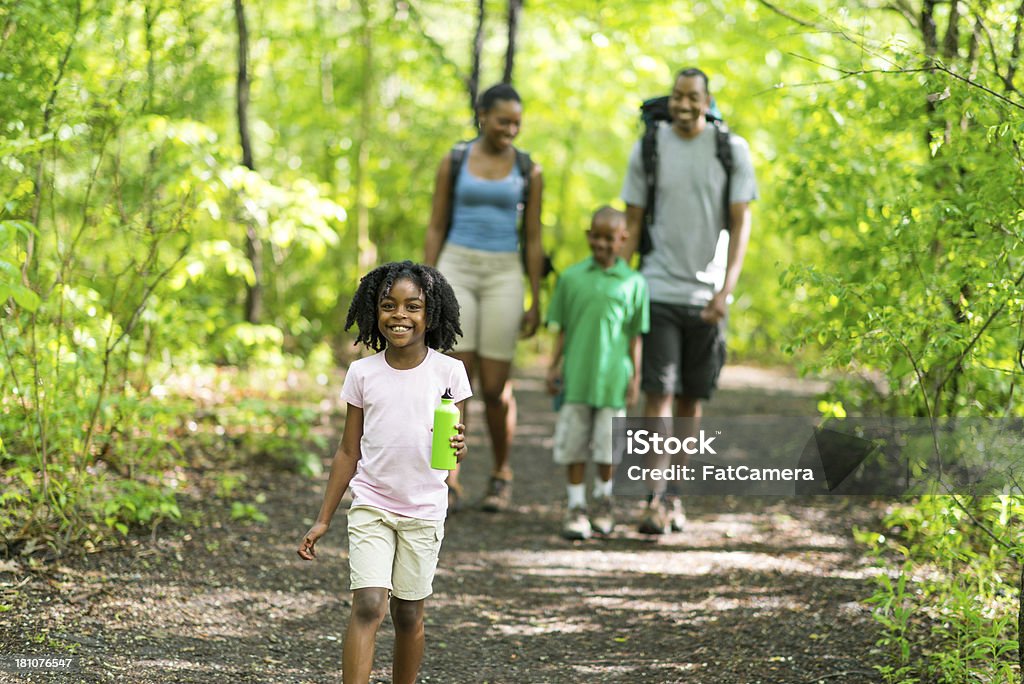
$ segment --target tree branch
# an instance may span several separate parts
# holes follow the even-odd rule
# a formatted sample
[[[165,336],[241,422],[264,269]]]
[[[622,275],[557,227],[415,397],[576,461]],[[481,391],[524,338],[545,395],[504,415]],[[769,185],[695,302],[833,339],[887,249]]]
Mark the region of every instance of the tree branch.
[[[1005,299],[987,318],[971,340],[967,344],[952,364],[952,368],[958,367],[963,361],[967,355],[980,339],[982,335],[992,324],[1005,308],[1008,302]],[[1024,280],[1024,270],[1013,283],[1014,287],[1019,287]],[[940,387],[948,381],[951,374],[945,377],[939,385]]]
[[[19,380],[12,352],[9,345],[4,329],[3,325],[0,325],[0,344],[3,348],[6,359],[7,357],[9,371],[14,382],[18,397],[24,412],[28,415],[29,411],[26,394],[22,389],[22,384]]]
[[[872,74],[909,74],[925,72],[938,72],[943,73],[971,87],[976,88],[1017,109],[1024,111],[1024,105],[969,78],[961,75],[940,64],[936,63],[916,68],[900,68],[891,70],[881,69],[868,69],[850,70],[809,60],[823,67],[832,69],[842,74],[844,78]]]
[[[820,29],[820,26],[812,22],[800,18],[778,7],[772,3],[765,0],[759,0],[760,4],[771,11],[801,26],[811,28]]]
[[[429,34],[426,29],[425,22],[422,15],[412,0],[395,0],[396,10],[400,3],[406,8],[409,16],[412,20],[417,32],[424,40],[441,62],[452,69],[460,81],[466,82],[467,78],[461,71],[457,63],[447,56],[444,46]]]
[[[999,70],[999,59],[998,52],[995,46],[993,38],[988,28],[984,23],[981,17],[977,17],[978,24],[984,33],[995,73],[999,79],[1005,81],[1003,76]]]
[[[851,675],[862,675],[876,677],[879,673],[876,671],[854,670],[847,670],[823,675],[819,675],[805,682],[805,684],[816,684],[821,681],[827,679],[833,679],[840,678],[844,679]]]
[[[905,0],[896,0],[889,5],[883,7],[883,9],[896,12],[901,15],[916,32],[920,29],[919,23],[920,17],[916,15],[911,5]]]
[[[1015,546],[998,536],[986,525],[979,520],[975,516],[960,500],[957,494],[951,492],[950,496],[953,501],[970,519],[973,524],[995,542],[999,546],[1008,551],[1008,555],[1015,559],[1020,559]]]
[[[113,324],[104,345],[103,370],[99,384],[96,389],[96,397],[83,440],[81,458],[84,463],[88,459],[91,444],[99,419],[99,413],[105,401],[110,374],[111,357],[122,341],[132,333],[147,305],[151,296],[157,287],[178,265],[188,254],[191,245],[186,244],[179,251],[175,259],[146,285],[133,312],[115,339]],[[146,262],[155,262],[159,249],[159,241],[150,245],[150,251],[146,258]],[[184,220],[183,215],[179,220],[179,227]],[[187,205],[187,201],[181,205]]]
[[[1024,0],[1023,0],[1017,11],[1010,57],[1008,63],[1007,72],[1004,81],[1004,86],[1008,91],[1017,92],[1014,82],[1015,78],[1021,51],[1021,44],[1024,20]]]
[[[1024,672],[1024,563],[1021,563],[1021,569],[1018,587],[1018,618],[1017,622],[1018,632],[1018,664],[1020,672]]]
[[[62,56],[53,82],[48,100],[44,106],[43,113],[43,125],[40,138],[46,135],[49,131],[50,120],[52,116],[59,90],[59,86],[63,78],[74,47],[76,43],[82,19],[82,4],[80,0],[75,5],[74,23],[70,38]],[[22,279],[24,287],[31,287],[31,281],[30,274],[34,274],[38,257],[35,252],[35,233],[29,232],[26,241],[26,254],[22,269]],[[41,151],[35,178],[34,203],[31,222],[38,228],[42,207],[42,182],[44,163],[44,155]]]

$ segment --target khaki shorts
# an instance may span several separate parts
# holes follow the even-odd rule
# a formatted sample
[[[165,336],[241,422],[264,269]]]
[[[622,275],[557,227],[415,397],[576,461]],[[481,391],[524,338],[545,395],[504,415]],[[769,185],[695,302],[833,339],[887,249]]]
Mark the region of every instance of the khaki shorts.
[[[620,408],[596,408],[582,404],[563,404],[560,409],[555,429],[553,453],[555,463],[559,465],[567,465],[587,462],[588,458],[596,464],[613,465],[619,460],[613,452],[613,418],[625,416],[625,410]]]
[[[448,243],[444,246],[439,257],[437,267],[452,287],[460,306],[460,322],[464,337],[458,339],[453,352],[474,352],[481,358],[502,361],[513,361],[522,318],[525,292],[519,252],[491,252],[473,249]]]
[[[413,601],[421,600],[432,594],[432,583],[444,534],[444,520],[425,520],[406,517],[371,507],[360,506],[350,509],[348,516],[350,586],[352,590],[371,587],[387,588],[398,599]]]

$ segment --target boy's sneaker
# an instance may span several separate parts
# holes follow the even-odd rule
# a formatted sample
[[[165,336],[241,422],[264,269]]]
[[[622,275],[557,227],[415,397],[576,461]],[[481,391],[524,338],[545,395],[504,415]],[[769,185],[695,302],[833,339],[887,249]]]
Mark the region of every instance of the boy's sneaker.
[[[679,532],[683,530],[686,522],[686,515],[680,497],[676,496],[669,496],[664,498],[664,508],[672,532]]]
[[[492,476],[490,480],[489,489],[481,504],[481,509],[486,512],[500,512],[504,511],[509,507],[511,500],[511,491],[512,485],[511,480],[508,480]]]
[[[590,515],[589,522],[593,532],[603,536],[611,535],[615,525],[614,516],[614,510],[612,498],[607,496],[594,500],[592,507],[592,514]]]
[[[563,520],[562,535],[565,539],[572,540],[584,540],[589,539],[592,533],[592,527],[585,508],[575,507],[567,510]]]

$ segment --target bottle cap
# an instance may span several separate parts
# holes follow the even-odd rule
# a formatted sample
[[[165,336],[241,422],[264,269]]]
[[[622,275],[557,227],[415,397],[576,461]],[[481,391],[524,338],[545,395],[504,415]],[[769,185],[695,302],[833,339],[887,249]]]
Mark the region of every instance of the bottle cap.
[[[444,393],[442,395],[442,399],[446,399],[451,400],[453,399],[453,395],[450,388],[446,388]]]

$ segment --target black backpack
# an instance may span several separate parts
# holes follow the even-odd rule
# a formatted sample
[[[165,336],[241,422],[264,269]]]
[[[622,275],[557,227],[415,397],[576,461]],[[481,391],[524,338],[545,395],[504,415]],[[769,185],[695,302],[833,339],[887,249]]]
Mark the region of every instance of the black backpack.
[[[531,176],[533,167],[533,163],[529,153],[514,147],[516,158],[516,164],[524,180],[521,197],[518,208],[518,212],[520,216],[519,233],[520,252],[524,270],[526,270],[526,251],[525,228],[527,202],[529,197]],[[462,167],[466,160],[468,147],[474,141],[460,141],[454,145],[450,152],[450,173],[449,216],[445,235],[446,239],[451,227],[453,214],[456,183]],[[556,272],[548,254],[544,253],[541,277],[543,278],[552,273]]]
[[[642,224],[638,251],[642,255],[646,254],[653,248],[648,228],[654,223],[658,165],[657,133],[659,121],[671,121],[668,107],[669,95],[647,99],[641,106],[641,118],[645,127],[641,143],[641,152],[647,190],[646,204]],[[725,231],[730,229],[729,201],[733,167],[732,151],[729,142],[730,132],[728,127],[722,119],[713,100],[706,116],[707,121],[715,127],[716,143],[716,155],[726,174],[726,181],[723,195]]]

